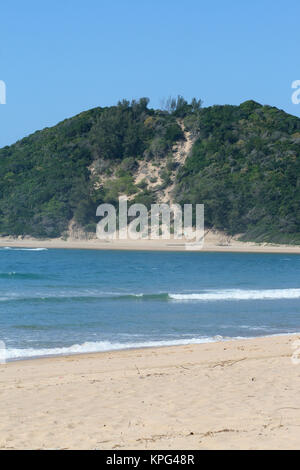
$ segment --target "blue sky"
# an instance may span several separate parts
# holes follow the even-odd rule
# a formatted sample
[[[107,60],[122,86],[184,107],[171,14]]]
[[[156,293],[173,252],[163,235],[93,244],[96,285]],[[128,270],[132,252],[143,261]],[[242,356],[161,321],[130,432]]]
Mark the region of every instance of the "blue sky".
[[[0,53],[0,80],[5,80],[7,87],[7,105],[0,105],[0,147],[9,144],[38,129],[53,125],[62,120],[92,107],[112,105],[122,98],[132,99],[147,96],[151,99],[151,106],[158,107],[164,97],[181,94],[189,99],[194,96],[203,99],[205,106],[216,104],[237,104],[249,99],[276,106],[300,117],[300,105],[293,105],[291,99],[291,82],[300,79],[300,2],[295,0],[286,1],[280,0],[219,0],[213,1],[191,0],[59,0],[12,0],[1,4]]]

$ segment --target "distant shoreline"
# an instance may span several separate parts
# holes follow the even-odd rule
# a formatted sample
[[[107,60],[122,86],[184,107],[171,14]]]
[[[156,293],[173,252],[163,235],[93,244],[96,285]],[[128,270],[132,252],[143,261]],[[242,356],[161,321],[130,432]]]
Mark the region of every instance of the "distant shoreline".
[[[261,244],[250,242],[242,242],[233,239],[227,244],[221,244],[215,235],[208,235],[205,240],[204,247],[200,250],[194,251],[186,250],[183,240],[126,240],[102,241],[97,239],[85,240],[76,240],[48,239],[42,240],[30,238],[18,239],[14,239],[10,237],[0,237],[0,247],[25,248],[71,249],[104,250],[152,251],[179,252],[195,253],[200,252],[241,253],[267,253],[290,254],[300,254],[300,245],[291,245]]]

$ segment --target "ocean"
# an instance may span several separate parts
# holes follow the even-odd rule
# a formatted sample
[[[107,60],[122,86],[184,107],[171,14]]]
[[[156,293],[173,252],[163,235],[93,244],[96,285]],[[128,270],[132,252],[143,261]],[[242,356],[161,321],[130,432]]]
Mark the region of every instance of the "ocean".
[[[33,357],[102,351],[141,347],[210,342],[222,339],[244,338],[300,332],[300,255],[272,254],[183,252],[153,252],[0,248],[0,340],[6,345],[6,359],[11,360]]]

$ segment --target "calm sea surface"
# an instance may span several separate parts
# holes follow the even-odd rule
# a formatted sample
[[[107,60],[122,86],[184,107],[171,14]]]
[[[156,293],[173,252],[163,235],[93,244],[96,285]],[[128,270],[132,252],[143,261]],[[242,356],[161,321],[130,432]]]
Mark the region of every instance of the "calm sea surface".
[[[251,337],[300,332],[300,256],[276,254],[178,253],[75,250],[17,249],[1,248],[0,253],[0,340],[5,342],[8,359],[57,354],[100,351],[145,346],[167,345],[204,342],[224,338]]]

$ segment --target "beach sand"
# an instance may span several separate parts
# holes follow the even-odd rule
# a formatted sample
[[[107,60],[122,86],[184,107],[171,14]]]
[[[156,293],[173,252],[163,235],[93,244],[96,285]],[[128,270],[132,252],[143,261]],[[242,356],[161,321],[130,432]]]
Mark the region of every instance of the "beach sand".
[[[220,449],[300,449],[300,393],[300,366],[292,363],[293,343],[300,335],[263,338],[151,349],[120,351],[64,357],[37,359],[0,365],[0,449]]]
[[[66,249],[85,249],[108,250],[130,250],[153,251],[187,251],[184,241],[176,239],[166,240],[159,239],[157,240],[130,240],[132,239],[122,240],[118,239],[111,241],[104,241],[96,238],[88,239],[82,239],[70,238],[66,240],[61,238],[40,240],[28,237],[21,237],[17,238],[9,237],[0,237],[0,247],[25,248],[43,248]],[[252,242],[242,242],[233,237],[227,237],[224,233],[216,231],[209,231],[205,236],[203,248],[198,251],[211,252],[247,252],[252,253],[281,253],[300,254],[300,245],[289,245],[264,243],[260,244]]]

